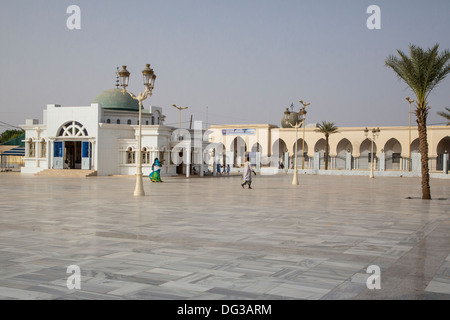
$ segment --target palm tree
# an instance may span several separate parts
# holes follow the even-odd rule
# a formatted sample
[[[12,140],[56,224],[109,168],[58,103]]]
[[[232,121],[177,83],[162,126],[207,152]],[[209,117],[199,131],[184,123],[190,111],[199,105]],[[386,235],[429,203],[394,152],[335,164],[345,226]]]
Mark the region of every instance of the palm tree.
[[[399,57],[392,55],[388,56],[385,61],[385,65],[391,68],[397,74],[398,78],[406,83],[416,96],[416,106],[415,113],[417,118],[419,138],[419,146],[421,157],[422,181],[422,199],[431,200],[430,186],[429,181],[428,152],[427,129],[427,118],[430,107],[429,108],[427,98],[432,91],[450,72],[450,51],[446,50],[440,53],[438,43],[432,49],[425,50],[415,45],[409,45],[409,56],[400,50],[397,50]]]
[[[446,108],[445,107],[446,111],[445,113],[444,111],[438,112],[438,116],[439,115],[445,118],[450,121],[450,108]],[[449,123],[448,121],[447,126],[450,126],[450,122]]]
[[[319,125],[317,130],[316,131],[324,134],[325,136],[326,141],[325,150],[325,170],[328,170],[328,162],[329,152],[328,148],[329,142],[329,137],[331,134],[338,133],[338,127],[336,127],[334,123],[322,121],[322,124]]]

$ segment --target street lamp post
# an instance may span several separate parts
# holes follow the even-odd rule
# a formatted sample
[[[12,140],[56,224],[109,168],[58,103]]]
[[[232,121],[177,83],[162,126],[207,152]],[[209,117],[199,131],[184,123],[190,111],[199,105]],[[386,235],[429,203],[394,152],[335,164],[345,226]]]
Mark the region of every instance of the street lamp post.
[[[372,130],[372,138],[369,138],[369,132],[368,128],[365,128],[364,133],[365,131],[365,136],[368,137],[369,140],[371,140],[371,163],[370,174],[369,178],[374,178],[373,168],[374,158],[374,153],[373,155],[374,149],[374,140],[378,137],[380,133],[380,129],[378,128],[375,129],[374,127]]]
[[[306,107],[310,105],[310,103],[304,103],[303,100],[298,101],[303,105],[303,109],[302,107],[301,111],[303,115],[303,120],[304,124],[303,125],[303,130],[302,149],[302,169],[304,169],[305,155],[304,157],[305,150],[304,152],[305,140],[305,136],[306,120],[306,116],[307,112],[306,111]]]
[[[408,171],[411,171],[411,135],[411,104],[416,101],[413,100],[411,99],[410,98],[409,96],[405,98],[409,103],[409,149],[408,158],[409,156],[408,165]]]
[[[296,138],[294,156],[295,156],[294,165],[294,172],[292,184],[294,185],[298,185],[298,168],[297,164],[298,152],[298,131],[299,127],[303,124],[306,112],[307,111],[302,110],[298,113],[298,117],[295,125],[293,125],[289,122],[288,122],[290,126],[296,129]]]
[[[137,97],[127,90],[125,89],[128,87],[130,72],[126,69],[127,67],[125,65],[119,73],[120,81],[120,85],[123,89],[123,94],[128,93],[131,97],[139,102],[139,125],[138,142],[137,163],[136,184],[134,194],[134,196],[145,196],[143,185],[142,174],[142,158],[141,154],[142,134],[142,103],[147,97],[152,96],[152,92],[156,78],[153,69],[150,68],[150,64],[147,64],[145,69],[142,72],[144,81],[144,85],[146,88],[144,92],[139,92],[139,95]]]
[[[174,104],[173,103],[173,107],[177,108],[179,111],[179,128],[181,128],[181,111],[184,110],[188,109],[188,107],[179,107]]]

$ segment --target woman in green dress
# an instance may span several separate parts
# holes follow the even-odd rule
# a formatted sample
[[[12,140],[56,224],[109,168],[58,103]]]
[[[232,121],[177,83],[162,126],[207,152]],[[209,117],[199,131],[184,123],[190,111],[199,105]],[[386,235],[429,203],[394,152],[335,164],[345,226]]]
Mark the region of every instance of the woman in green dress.
[[[152,169],[153,171],[149,176],[152,182],[163,182],[161,179],[160,173],[161,165],[158,158],[156,158],[152,166]]]

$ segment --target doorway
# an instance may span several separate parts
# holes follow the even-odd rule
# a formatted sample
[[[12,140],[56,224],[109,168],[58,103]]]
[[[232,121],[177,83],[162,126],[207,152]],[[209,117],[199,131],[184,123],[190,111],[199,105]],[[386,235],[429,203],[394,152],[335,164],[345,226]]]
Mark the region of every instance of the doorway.
[[[65,165],[66,168],[71,169],[81,169],[82,157],[82,150],[81,145],[82,147],[81,141],[66,141],[64,145],[64,160],[67,167]]]

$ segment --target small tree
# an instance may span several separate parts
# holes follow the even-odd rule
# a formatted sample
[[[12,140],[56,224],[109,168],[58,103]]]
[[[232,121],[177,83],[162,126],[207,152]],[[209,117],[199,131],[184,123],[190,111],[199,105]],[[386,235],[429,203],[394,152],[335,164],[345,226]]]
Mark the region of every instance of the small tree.
[[[336,127],[334,123],[322,121],[322,124],[319,125],[317,130],[316,131],[324,134],[325,136],[326,143],[325,148],[325,170],[328,170],[328,165],[329,151],[328,147],[329,143],[329,137],[331,134],[338,133],[338,127]]]
[[[450,113],[450,108],[446,108],[445,107],[446,111],[445,113],[444,111],[438,112],[438,116],[439,115],[443,117],[447,120],[449,121],[447,124],[447,126],[450,126]]]
[[[0,134],[0,143],[5,143],[21,135],[26,131],[23,130],[7,130]]]

